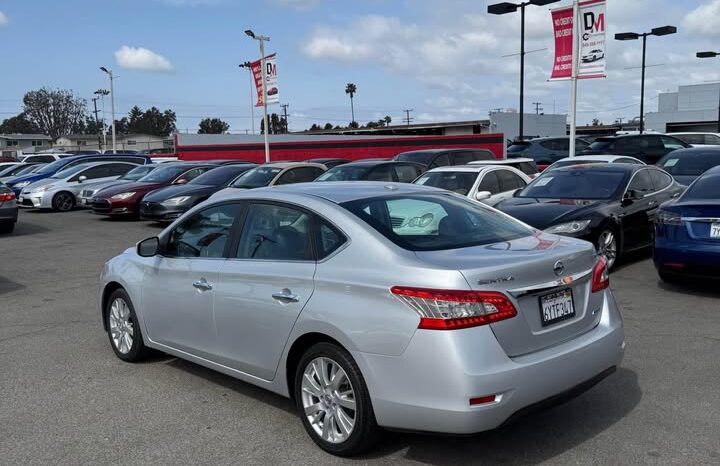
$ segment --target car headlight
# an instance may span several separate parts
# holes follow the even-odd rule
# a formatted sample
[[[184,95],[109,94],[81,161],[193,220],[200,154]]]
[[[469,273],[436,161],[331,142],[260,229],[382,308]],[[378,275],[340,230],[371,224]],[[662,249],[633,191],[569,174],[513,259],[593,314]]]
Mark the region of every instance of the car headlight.
[[[28,181],[23,181],[25,182],[21,182],[14,185],[15,188],[23,188],[29,185],[31,183]]]
[[[407,226],[412,227],[419,228],[423,228],[429,226],[434,219],[434,215],[431,213],[427,213],[422,216],[418,217],[414,217],[409,220]]]
[[[551,226],[545,230],[546,233],[559,234],[575,234],[584,231],[588,227],[592,220],[577,220],[579,221],[574,221]]]
[[[50,184],[52,185],[47,185],[40,187],[37,191],[41,192],[45,192],[50,190],[50,189],[54,188],[54,185]]]
[[[176,197],[165,200],[162,204],[168,206],[176,206],[184,204],[188,202],[191,198],[191,196],[178,196],[180,197]]]
[[[116,194],[109,199],[113,200],[117,200],[119,201],[121,200],[125,200],[135,195],[137,193],[133,192],[126,192],[124,193]]]

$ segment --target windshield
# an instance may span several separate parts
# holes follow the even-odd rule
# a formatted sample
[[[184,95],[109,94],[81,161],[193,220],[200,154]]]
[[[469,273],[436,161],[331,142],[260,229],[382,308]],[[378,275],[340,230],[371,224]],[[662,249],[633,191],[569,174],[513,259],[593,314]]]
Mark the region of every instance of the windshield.
[[[172,180],[191,168],[187,166],[179,165],[177,166],[161,167],[154,170],[152,172],[138,180],[140,182],[161,183],[164,182],[168,182]]]
[[[419,194],[400,196],[387,196],[351,201],[340,205],[366,222],[373,228],[402,248],[415,251],[427,251],[455,249],[509,241],[531,235],[532,231],[515,220],[506,217],[467,199],[447,194]]]
[[[326,172],[319,176],[315,181],[357,181],[366,179],[366,176],[372,167],[362,166],[353,166],[341,165]]]
[[[134,169],[130,171],[120,178],[118,179],[121,180],[132,181],[136,181],[142,178],[151,172],[157,167],[150,165],[144,165],[146,166],[141,166]]]
[[[234,181],[230,186],[234,188],[242,188],[249,189],[267,186],[274,179],[276,175],[282,171],[282,168],[265,166],[260,166],[248,171]]]
[[[12,165],[10,166],[1,167],[0,170],[0,177],[7,176],[18,173],[22,170],[32,166],[30,165]]]
[[[682,197],[682,200],[708,199],[717,200],[720,196],[720,175],[716,174],[699,178],[696,182],[691,185]]]
[[[436,152],[424,152],[420,151],[418,152],[411,152],[401,153],[396,156],[393,160],[402,161],[409,161],[423,164],[429,166]]]
[[[617,171],[592,169],[588,170],[581,167],[555,170],[542,175],[535,180],[523,190],[517,194],[517,197],[530,198],[573,199],[609,199],[623,187],[627,172]]]
[[[69,159],[61,159],[48,164],[41,170],[36,173],[42,174],[52,174],[56,172],[69,163]]]
[[[63,179],[68,178],[79,172],[80,172],[88,168],[86,165],[80,164],[82,165],[77,165],[64,170],[61,170],[51,177],[53,179]]]
[[[549,169],[553,170],[559,168],[578,165],[584,165],[596,163],[606,163],[601,161],[579,160],[569,160],[565,161],[559,161],[554,163]]]
[[[251,168],[247,166],[223,166],[210,170],[194,179],[188,184],[211,186],[222,186],[226,185],[236,177]]]
[[[478,176],[478,173],[468,172],[454,172],[441,171],[425,173],[413,183],[422,185],[435,187],[455,192],[466,196],[472,188]]]
[[[720,151],[713,153],[706,152],[698,153],[679,153],[673,152],[659,162],[658,165],[673,176],[700,176],[706,171],[715,166],[720,165]]]

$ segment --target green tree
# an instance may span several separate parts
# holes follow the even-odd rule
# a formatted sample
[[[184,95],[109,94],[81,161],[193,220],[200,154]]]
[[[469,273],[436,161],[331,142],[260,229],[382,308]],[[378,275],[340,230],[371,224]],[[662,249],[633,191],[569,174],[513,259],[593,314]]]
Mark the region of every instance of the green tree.
[[[29,120],[26,114],[23,112],[15,116],[5,119],[0,126],[0,134],[31,134],[40,133],[41,131],[33,122]]]
[[[354,110],[354,96],[357,91],[357,86],[353,83],[347,83],[345,90],[345,94],[349,95],[351,104],[351,112],[352,118],[351,123],[355,123]]]
[[[102,134],[103,129],[101,122],[92,117],[87,117],[84,123],[84,128],[83,133],[88,135],[95,134]]]
[[[199,127],[198,134],[223,134],[227,132],[230,128],[229,124],[222,120],[218,118],[205,118],[199,123]]]
[[[173,133],[176,129],[176,114],[170,109],[161,112],[158,108],[153,107],[143,112],[139,107],[135,106],[129,112],[127,120],[127,132],[152,135],[162,137],[166,137]],[[116,132],[120,132],[116,127]]]
[[[392,118],[389,116],[385,116],[383,120],[384,120],[386,126],[389,126],[392,121]]]
[[[76,129],[84,126],[84,121],[87,115],[85,99],[76,97],[71,90],[42,88],[38,90],[26,93],[23,99],[24,106],[23,111],[27,117],[40,131],[54,139],[70,134]]]
[[[324,129],[327,130],[332,130],[333,128],[333,127],[332,123],[329,123],[329,122],[325,124]]]
[[[269,134],[280,134],[287,133],[287,122],[285,118],[280,116],[276,113],[272,113],[269,117]],[[261,122],[261,134],[264,134],[265,129],[264,118]]]
[[[320,130],[321,128],[320,126],[314,123],[313,123],[311,127],[310,126],[309,131],[313,131]]]

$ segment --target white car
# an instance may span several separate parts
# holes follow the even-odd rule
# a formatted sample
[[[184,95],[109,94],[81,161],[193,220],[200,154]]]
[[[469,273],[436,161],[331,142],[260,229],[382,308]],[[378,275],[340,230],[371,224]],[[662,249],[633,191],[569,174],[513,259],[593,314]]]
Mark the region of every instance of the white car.
[[[38,181],[23,188],[17,202],[22,207],[68,211],[73,209],[77,204],[80,191],[97,184],[116,179],[124,175],[139,165],[127,162],[94,162],[74,166],[59,172],[49,178]]]
[[[582,62],[586,63],[589,62],[593,62],[601,59],[604,58],[604,51],[600,49],[596,49],[592,50],[588,53],[582,56]]]
[[[677,132],[675,133],[667,133],[668,135],[673,136],[693,146],[706,146],[711,145],[716,146],[720,146],[720,133],[700,132]]]
[[[511,158],[500,160],[487,160],[475,161],[468,163],[471,165],[483,165],[506,166],[512,167],[524,173],[531,179],[533,179],[538,176],[540,172],[534,159],[521,157],[517,158]]]
[[[531,180],[527,175],[513,167],[502,165],[474,165],[449,166],[432,169],[426,172],[413,182],[417,184],[435,187],[452,191],[491,206],[495,205],[505,199],[512,197],[514,192],[525,187]]]
[[[58,153],[39,153],[33,154],[25,155],[19,158],[22,163],[50,163],[72,155],[74,154]]]
[[[571,157],[567,157],[559,160],[548,167],[545,171],[549,171],[557,168],[575,165],[579,165],[597,163],[620,163],[645,165],[645,163],[638,159],[633,157],[620,155],[611,155],[588,155]]]

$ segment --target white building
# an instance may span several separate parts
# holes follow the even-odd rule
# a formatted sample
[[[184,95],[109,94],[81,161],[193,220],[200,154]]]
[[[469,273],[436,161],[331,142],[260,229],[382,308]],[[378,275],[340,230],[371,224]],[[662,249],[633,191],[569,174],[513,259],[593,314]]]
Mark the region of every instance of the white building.
[[[523,117],[523,135],[525,139],[540,137],[562,137],[567,135],[567,115],[561,114],[530,114],[526,113]],[[503,133],[506,140],[515,140],[519,135],[519,113],[512,111],[490,112],[490,133]]]
[[[49,136],[38,134],[0,134],[0,155],[14,157],[18,154],[37,152],[49,149],[51,139]]]
[[[173,148],[173,142],[172,136],[167,138],[144,134],[118,134],[116,138],[116,148],[119,150],[132,150],[143,151]],[[59,137],[55,142],[53,147],[67,151],[80,150],[107,150],[112,149],[112,138],[110,134],[107,135],[107,147],[102,147],[103,136],[78,134]]]
[[[677,92],[660,93],[658,97],[658,112],[648,112],[645,117],[645,128],[661,132],[700,131],[718,132],[718,114],[720,103],[720,83],[696,84],[695,85],[679,86]]]

